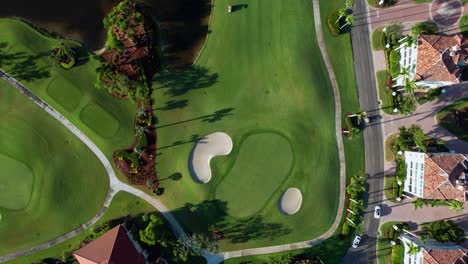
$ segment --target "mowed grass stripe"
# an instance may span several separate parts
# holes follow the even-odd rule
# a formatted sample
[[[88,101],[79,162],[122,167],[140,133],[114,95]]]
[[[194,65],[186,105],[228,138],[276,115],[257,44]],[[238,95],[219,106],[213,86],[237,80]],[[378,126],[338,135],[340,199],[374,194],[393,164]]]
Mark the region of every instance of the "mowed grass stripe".
[[[254,0],[247,3],[248,7],[232,13],[227,13],[227,5],[247,4],[241,1],[217,0],[214,5],[211,30],[207,44],[196,65],[207,71],[193,76],[194,80],[209,80],[210,85],[202,86],[192,85],[182,93],[175,94],[182,85],[175,82],[172,86],[159,89],[159,84],[155,83],[154,99],[158,108],[164,107],[169,100],[186,101],[184,108],[156,110],[159,123],[165,126],[158,129],[158,145],[167,147],[158,151],[157,171],[160,177],[167,177],[175,173],[181,173],[183,177],[178,181],[163,181],[161,185],[167,189],[162,198],[167,205],[178,210],[185,207],[185,203],[199,204],[209,200],[215,200],[214,205],[220,201],[215,199],[225,191],[216,190],[231,176],[224,177],[244,153],[238,143],[248,135],[258,131],[276,131],[288,138],[295,156],[295,161],[290,173],[278,188],[273,191],[269,188],[261,189],[262,194],[239,191],[236,198],[231,194],[225,208],[221,205],[212,209],[212,215],[206,212],[195,215],[180,214],[179,220],[190,231],[206,230],[217,223],[230,230],[236,229],[221,242],[222,250],[229,250],[273,245],[306,240],[321,235],[330,227],[336,215],[339,193],[339,168],[334,126],[334,103],[331,88],[315,36],[311,1],[301,0],[289,2],[277,0],[269,1]],[[217,131],[225,132],[232,137],[234,144],[233,153],[224,157],[218,157],[211,161],[213,176],[211,183],[201,185],[193,182],[187,169],[187,160],[194,145],[191,141],[193,134],[200,137]],[[277,203],[282,191],[291,186],[299,187],[303,193],[302,209],[294,216],[286,217],[277,210]],[[257,215],[261,220],[255,231],[239,230],[250,222],[248,217],[242,219],[230,214],[229,207],[235,203],[243,203],[246,211],[254,212],[259,206],[253,201],[257,194],[268,198]],[[222,109],[230,109],[228,114],[219,116],[215,121],[207,121],[206,116],[212,116]],[[242,165],[235,174],[249,175],[252,166]],[[289,151],[278,151],[274,160],[288,160]],[[267,232],[272,224],[285,232],[274,235]],[[267,184],[269,175],[259,175]],[[257,146],[256,153],[260,153],[264,147]],[[264,166],[258,169],[270,170]],[[277,166],[271,162],[268,166]],[[237,186],[244,184],[241,180]]]
[[[228,210],[229,214],[236,217],[245,217],[257,213],[267,202],[270,197],[281,184],[288,175],[293,164],[293,153],[289,141],[283,137],[275,133],[263,133],[250,135],[239,146],[240,150],[234,165],[217,188],[216,191],[216,198],[227,202]],[[240,193],[249,194],[249,206],[246,206],[246,201],[239,196]]]

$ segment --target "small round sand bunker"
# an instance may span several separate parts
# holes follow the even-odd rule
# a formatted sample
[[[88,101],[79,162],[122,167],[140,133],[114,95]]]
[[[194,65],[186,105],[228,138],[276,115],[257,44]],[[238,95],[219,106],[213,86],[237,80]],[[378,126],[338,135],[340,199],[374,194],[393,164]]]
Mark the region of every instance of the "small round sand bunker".
[[[288,188],[283,194],[280,199],[279,202],[279,209],[281,213],[288,215],[292,215],[298,212],[301,206],[302,202],[302,195],[300,190],[296,188]]]
[[[206,183],[210,181],[211,175],[210,160],[214,157],[218,156],[227,155],[232,151],[233,144],[230,136],[225,133],[221,132],[215,132],[204,137],[199,140],[196,144],[190,155],[189,160],[189,170],[194,180],[201,183]]]

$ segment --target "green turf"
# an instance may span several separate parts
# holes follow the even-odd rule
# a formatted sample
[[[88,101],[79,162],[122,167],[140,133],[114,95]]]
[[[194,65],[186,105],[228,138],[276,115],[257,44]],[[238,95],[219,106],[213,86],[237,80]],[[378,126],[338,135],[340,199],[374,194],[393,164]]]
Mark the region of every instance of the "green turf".
[[[137,197],[125,192],[119,192],[113,199],[108,209],[101,219],[97,223],[78,235],[64,242],[50,248],[28,256],[19,258],[13,261],[8,262],[6,263],[13,264],[33,263],[46,258],[60,258],[63,252],[68,251],[72,251],[78,249],[83,239],[90,234],[94,228],[108,221],[129,215],[131,216],[135,216],[141,213],[150,212],[155,211],[154,207]]]
[[[277,190],[281,184],[288,176],[293,164],[293,153],[290,144],[287,139],[275,133],[262,133],[250,135],[238,145],[240,149],[238,156],[234,164],[216,190],[216,198],[228,202],[228,214],[238,217],[245,217],[256,213],[271,199],[278,199],[278,196],[271,197]],[[239,193],[250,193],[250,200],[248,208],[245,205],[245,200],[239,198]]]
[[[385,237],[384,235],[385,231],[392,227],[392,225],[400,223],[401,222],[387,222],[382,224],[379,228],[380,232],[380,235],[377,240],[377,251],[378,263],[381,264],[385,264],[390,263],[390,259],[392,254],[392,247],[390,243],[390,240]]]
[[[385,43],[382,43],[381,38],[382,40],[382,34],[384,34],[385,33],[381,30],[384,29],[380,27],[380,28],[375,29],[372,33],[372,40],[371,38],[373,50],[384,50],[385,46]]]
[[[77,227],[93,217],[101,207],[108,189],[108,178],[103,167],[87,147],[57,121],[51,117],[43,110],[12,87],[1,81],[0,86],[0,139],[0,154],[10,157],[9,161],[3,158],[0,161],[3,167],[10,168],[0,174],[0,186],[15,184],[14,189],[6,192],[2,191],[0,212],[2,219],[0,226],[0,237],[9,238],[0,240],[0,255],[6,254],[25,249],[59,236]],[[29,170],[17,171],[9,171],[20,162]],[[18,206],[13,210],[4,207]],[[19,177],[30,178],[28,181]],[[7,205],[4,199],[9,199]],[[18,195],[11,194],[12,190]],[[32,192],[30,187],[25,185],[32,185]]]
[[[80,115],[81,120],[89,127],[95,131],[104,138],[111,138],[115,135],[119,128],[119,123],[117,119],[108,112],[98,105],[91,103],[85,106]]]
[[[133,122],[136,106],[125,100],[118,99],[111,96],[105,90],[97,90],[94,86],[96,78],[96,69],[99,63],[95,56],[83,50],[79,43],[68,40],[50,38],[40,33],[21,21],[14,19],[5,18],[0,20],[0,30],[2,34],[0,44],[7,46],[2,49],[2,63],[1,68],[20,81],[30,90],[57,110],[88,136],[106,155],[110,159],[114,150],[129,147],[133,141]],[[65,70],[60,67],[53,66],[49,57],[51,50],[57,47],[61,41],[71,46],[78,47],[77,65],[69,70]],[[92,104],[98,105],[107,112],[100,111],[93,117],[81,114],[86,106]]]
[[[468,108],[468,99],[464,99],[457,101],[447,106],[442,109],[437,113],[436,118],[437,122],[443,127],[456,136],[461,140],[466,141],[468,141],[468,133],[465,132],[463,128],[452,123],[442,122],[441,119],[448,114],[455,111],[460,110],[467,108]]]
[[[32,171],[22,162],[2,154],[0,154],[0,167],[3,169],[0,173],[0,206],[6,209],[19,210],[27,206],[28,203],[31,196],[34,178]]]
[[[171,208],[177,208],[176,215],[188,230],[205,230],[210,226],[222,225],[229,232],[221,243],[224,250],[295,242],[313,238],[328,230],[335,218],[338,203],[339,167],[334,126],[334,107],[333,96],[326,71],[316,41],[311,1],[302,0],[290,2],[280,1],[249,1],[248,7],[229,14],[225,11],[228,5],[245,4],[239,0],[234,1],[218,0],[214,6],[211,26],[207,44],[195,68],[182,74],[159,74],[154,97],[156,103],[158,122],[158,145],[165,147],[159,149],[157,159],[157,170],[161,179],[180,172],[183,178],[177,181],[162,181],[165,192],[161,199]],[[238,201],[214,200],[219,193],[217,188],[237,160],[246,160],[248,155],[238,143],[249,134],[262,131],[280,133],[289,141],[295,158],[293,167],[289,175],[274,192],[268,186],[272,176],[267,173],[256,175],[255,181],[267,186],[257,186],[262,193],[237,191]],[[211,162],[213,177],[210,183],[201,185],[194,182],[187,170],[188,157],[194,145],[193,139],[216,131],[224,131],[232,137],[234,144],[233,152],[229,156],[218,157]],[[295,215],[290,217],[282,215],[277,208],[277,199],[284,189],[293,186],[303,189],[303,201],[301,210]],[[229,208],[244,204],[244,210],[255,212],[259,206],[253,199],[259,196],[271,197],[257,216],[239,219],[228,213]],[[188,216],[194,215],[185,212],[185,203],[199,204],[208,199],[212,200],[202,205],[217,205],[217,211],[197,216],[198,221],[192,221]],[[260,149],[251,150],[271,157],[276,156],[269,164],[258,169],[269,172],[278,160],[290,160],[291,151],[270,152],[266,146],[256,145]],[[245,174],[243,178],[254,177],[250,171],[253,165],[244,163],[234,170],[237,175]],[[164,107],[177,101],[183,107]],[[235,186],[249,184],[242,179]],[[277,227],[276,234],[267,229]]]
[[[381,108],[383,112],[390,115],[395,114],[393,110],[395,107],[395,102],[394,98],[391,93],[393,92],[387,85],[387,71],[385,70],[381,70],[383,71],[378,71],[376,74],[378,87],[379,91],[379,99],[380,99],[382,103]]]

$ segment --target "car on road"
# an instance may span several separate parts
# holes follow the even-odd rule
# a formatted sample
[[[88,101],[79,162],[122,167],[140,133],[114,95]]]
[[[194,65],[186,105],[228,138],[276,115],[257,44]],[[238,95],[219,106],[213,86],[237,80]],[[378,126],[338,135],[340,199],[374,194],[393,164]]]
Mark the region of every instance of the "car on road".
[[[379,206],[375,206],[374,213],[374,217],[375,219],[379,219],[381,215],[381,207]]]
[[[361,237],[358,235],[357,234],[353,241],[352,247],[355,248],[357,248],[358,247],[361,240]]]

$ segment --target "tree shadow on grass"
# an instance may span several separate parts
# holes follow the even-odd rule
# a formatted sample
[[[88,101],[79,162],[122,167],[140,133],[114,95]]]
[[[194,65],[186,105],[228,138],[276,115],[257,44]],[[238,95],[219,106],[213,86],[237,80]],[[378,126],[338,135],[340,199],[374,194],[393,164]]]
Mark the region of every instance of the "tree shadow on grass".
[[[156,110],[165,110],[165,111],[169,110],[180,109],[185,108],[188,104],[188,100],[184,99],[182,100],[173,100],[167,101],[165,106],[153,109]]]
[[[211,73],[206,67],[198,66],[191,66],[188,70],[175,71],[171,72],[167,71],[160,74],[154,78],[154,81],[160,83],[160,86],[155,90],[166,89],[165,93],[173,97],[182,95],[186,93],[191,90],[194,90],[202,88],[206,88],[211,86],[218,81],[218,73]]]
[[[37,63],[37,60],[45,57],[49,55],[48,53],[44,52],[34,55],[30,55],[24,52],[8,52],[4,50],[8,47],[8,43],[4,42],[0,42],[0,67],[4,67],[7,72],[18,80],[30,82],[39,79],[46,78],[50,76],[49,67],[45,66],[40,67]]]
[[[162,125],[156,127],[156,129],[160,129],[166,127],[185,123],[198,120],[202,120],[204,122],[209,122],[211,123],[216,122],[221,120],[225,117],[234,114],[232,113],[235,109],[236,108],[228,107],[230,108],[226,108],[215,111],[213,114],[206,115],[194,118],[176,122]]]

